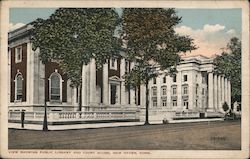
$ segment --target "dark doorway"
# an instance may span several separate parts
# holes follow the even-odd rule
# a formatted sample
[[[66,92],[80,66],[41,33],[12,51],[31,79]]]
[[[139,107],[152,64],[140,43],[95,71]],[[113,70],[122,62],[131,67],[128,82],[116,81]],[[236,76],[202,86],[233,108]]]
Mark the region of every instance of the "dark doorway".
[[[113,84],[111,84],[111,104],[116,104],[116,88],[117,86]]]

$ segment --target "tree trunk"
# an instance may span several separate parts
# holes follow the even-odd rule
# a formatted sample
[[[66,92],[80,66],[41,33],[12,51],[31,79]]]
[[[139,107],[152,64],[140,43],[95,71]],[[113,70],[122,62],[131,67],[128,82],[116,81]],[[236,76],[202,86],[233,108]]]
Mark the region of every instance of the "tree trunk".
[[[78,99],[79,97],[79,103],[78,101],[79,106],[78,110],[81,111],[82,111],[82,84],[80,84],[78,91],[79,89],[78,97],[79,95]]]
[[[80,80],[81,78],[81,82],[78,87],[80,89],[77,89],[81,92],[78,93],[79,97],[78,100],[79,98],[78,102],[79,106],[78,110],[81,111],[82,111],[82,76],[83,66],[83,62],[81,62],[80,70],[81,76]]]
[[[148,84],[149,80],[147,78],[146,81],[146,85],[145,83],[146,87],[146,110],[145,117],[145,121],[144,125],[149,125],[148,116],[149,116],[148,113],[149,109],[148,111],[149,107],[149,91]]]

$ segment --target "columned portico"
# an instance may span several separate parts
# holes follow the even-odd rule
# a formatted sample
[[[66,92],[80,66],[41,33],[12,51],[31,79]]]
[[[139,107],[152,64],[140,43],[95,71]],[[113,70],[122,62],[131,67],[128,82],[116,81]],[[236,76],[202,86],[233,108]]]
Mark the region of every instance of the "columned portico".
[[[214,92],[213,91],[214,87],[213,82],[214,78],[213,80],[213,74],[214,73],[210,72],[208,74],[208,109],[213,109],[214,107],[213,103],[214,101],[213,94]]]

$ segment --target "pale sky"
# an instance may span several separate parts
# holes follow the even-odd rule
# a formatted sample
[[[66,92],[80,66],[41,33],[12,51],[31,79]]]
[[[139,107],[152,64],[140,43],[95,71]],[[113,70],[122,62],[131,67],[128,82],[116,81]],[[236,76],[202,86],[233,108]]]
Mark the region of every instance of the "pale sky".
[[[237,37],[241,40],[241,30],[242,26],[241,15],[241,9],[176,9],[178,15],[182,18],[182,22],[176,26],[175,31],[181,35],[190,35],[190,37],[194,39],[194,43],[200,48],[187,54],[188,56],[201,55],[210,57],[221,53],[221,48],[224,48],[229,41],[233,37]],[[46,19],[54,12],[56,8],[10,8],[10,30],[12,30],[22,26],[33,21],[38,18]],[[117,11],[120,15],[122,13],[122,9],[118,8]]]

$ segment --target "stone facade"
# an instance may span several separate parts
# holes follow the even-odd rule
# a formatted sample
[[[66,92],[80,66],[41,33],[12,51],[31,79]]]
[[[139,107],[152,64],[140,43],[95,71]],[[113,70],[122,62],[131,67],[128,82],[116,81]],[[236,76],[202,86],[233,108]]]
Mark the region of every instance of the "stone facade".
[[[150,108],[160,108],[179,111],[211,111],[215,112],[218,111],[222,111],[222,104],[226,102],[231,106],[231,88],[230,81],[226,79],[223,75],[220,75],[213,73],[214,68],[213,63],[213,59],[202,56],[197,56],[193,57],[189,57],[183,58],[183,60],[177,67],[177,74],[173,77],[162,75],[150,81]]]
[[[88,65],[83,65],[82,72],[82,96],[78,97],[80,88],[70,87],[70,81],[55,62],[50,62],[45,65],[39,60],[39,50],[33,51],[30,39],[30,35],[31,25],[27,25],[9,33],[9,72],[10,77],[9,90],[9,110],[44,111],[44,102],[46,102],[49,111],[78,111],[78,106],[79,98],[82,98],[82,111],[91,111],[113,109],[131,109],[135,108],[141,110],[145,109],[146,98],[145,97],[145,87],[143,84],[135,89],[128,89],[125,85],[122,77],[125,73],[130,71],[136,63],[127,61],[123,57],[123,52],[120,57],[115,57],[108,60],[101,70],[96,70],[95,60],[93,58]],[[152,79],[149,84],[150,93],[149,98],[150,110],[181,111],[212,111],[214,112],[221,111],[223,102],[227,102],[231,106],[231,88],[230,81],[226,79],[223,75],[218,75],[213,73],[214,67],[212,63],[213,59],[201,56],[183,58],[183,60],[177,67],[178,74],[172,77],[164,75],[160,75],[156,79]]]

